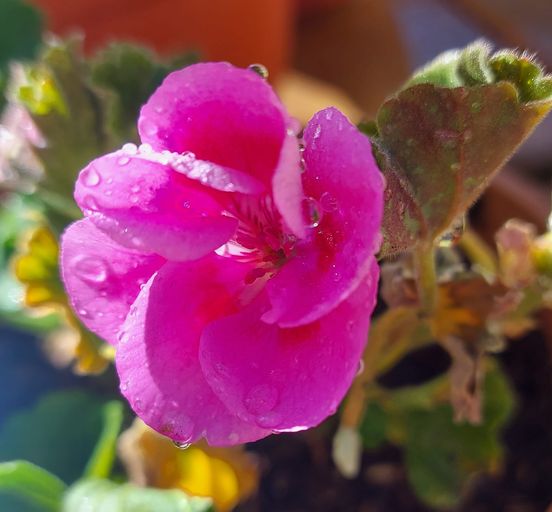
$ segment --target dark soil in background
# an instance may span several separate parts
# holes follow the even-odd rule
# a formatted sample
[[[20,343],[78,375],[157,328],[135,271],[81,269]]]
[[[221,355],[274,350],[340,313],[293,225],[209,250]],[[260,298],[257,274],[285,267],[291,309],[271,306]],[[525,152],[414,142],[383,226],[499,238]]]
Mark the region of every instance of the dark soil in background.
[[[342,478],[331,462],[331,441],[337,422],[332,418],[317,430],[303,433],[273,436],[251,446],[251,450],[258,454],[261,460],[262,478],[258,496],[237,508],[239,512],[427,512],[434,510],[419,502],[409,485],[402,464],[402,455],[399,448],[389,445],[364,456],[362,469],[357,479],[349,480]],[[552,499],[552,359],[543,336],[536,331],[523,339],[511,342],[508,350],[498,357],[518,396],[518,408],[510,423],[502,433],[506,453],[503,471],[497,476],[480,475],[472,481],[461,505],[457,508],[458,512],[545,512]],[[423,359],[418,353],[400,362],[401,371],[388,374],[383,383],[390,387],[412,384],[433,377],[446,366],[446,357],[437,347],[425,352]]]

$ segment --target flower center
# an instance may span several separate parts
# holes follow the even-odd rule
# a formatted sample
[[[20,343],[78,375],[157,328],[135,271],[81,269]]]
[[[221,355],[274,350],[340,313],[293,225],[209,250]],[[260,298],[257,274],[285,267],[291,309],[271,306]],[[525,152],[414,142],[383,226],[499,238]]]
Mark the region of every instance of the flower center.
[[[296,242],[296,237],[292,234],[286,233],[283,229],[280,215],[277,211],[270,197],[261,198],[243,195],[238,195],[227,208],[226,214],[238,220],[238,227],[233,238],[215,252],[221,256],[235,258],[245,263],[253,263],[255,267],[246,277],[246,282],[250,284],[259,278],[269,278],[292,255]]]

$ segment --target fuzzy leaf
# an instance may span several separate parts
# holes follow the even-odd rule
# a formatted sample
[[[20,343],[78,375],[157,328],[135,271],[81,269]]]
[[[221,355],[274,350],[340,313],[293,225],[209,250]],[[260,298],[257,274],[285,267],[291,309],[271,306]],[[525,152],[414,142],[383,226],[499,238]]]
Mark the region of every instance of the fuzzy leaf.
[[[62,512],[208,512],[212,512],[211,500],[202,498],[190,498],[180,490],[164,490],[138,487],[131,484],[120,485],[106,480],[91,479],[79,482],[69,489],[65,497]]]
[[[417,73],[402,91],[384,103],[376,116],[377,134],[374,139],[378,161],[387,180],[382,256],[388,256],[410,248],[419,243],[432,242],[444,233],[477,199],[495,174],[552,107],[552,78],[545,76],[540,68],[526,56],[503,52],[491,56],[485,43],[477,43],[461,51],[448,52]]]
[[[108,96],[109,107],[106,122],[115,137],[119,138],[121,142],[138,141],[136,125],[140,109],[154,91],[161,83],[167,74],[175,69],[192,63],[196,60],[194,54],[187,54],[176,62],[170,63],[163,63],[156,59],[154,55],[145,49],[127,44],[118,43],[110,46],[98,55],[92,63],[91,75],[93,83],[104,91]]]
[[[22,83],[16,82],[14,86],[17,99],[30,113],[34,122],[45,139],[45,146],[34,149],[44,168],[44,177],[39,186],[38,195],[47,208],[47,215],[55,227],[61,230],[72,219],[79,218],[81,214],[71,199],[77,174],[90,160],[109,149],[103,126],[104,113],[98,99],[89,86],[86,65],[79,55],[77,44],[53,40],[46,45],[37,61],[25,68],[25,78]]]
[[[502,453],[499,435],[500,431],[511,415],[514,405],[514,399],[511,388],[499,368],[495,367],[486,374],[484,388],[483,421],[481,425],[458,424],[453,421],[453,412],[450,406],[445,404],[437,405],[425,395],[435,393],[436,383],[432,382],[405,391],[401,390],[392,395],[392,402],[389,406],[395,411],[390,417],[391,429],[404,430],[405,458],[408,477],[415,491],[421,499],[433,507],[446,508],[454,506],[462,494],[462,489],[473,472],[484,470],[491,471],[499,463]],[[411,395],[407,399],[405,393]]]

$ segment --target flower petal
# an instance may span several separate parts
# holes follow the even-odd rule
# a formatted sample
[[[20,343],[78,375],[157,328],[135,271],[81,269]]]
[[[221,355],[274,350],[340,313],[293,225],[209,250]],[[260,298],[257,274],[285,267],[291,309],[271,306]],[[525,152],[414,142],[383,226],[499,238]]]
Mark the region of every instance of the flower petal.
[[[217,320],[206,327],[201,338],[200,355],[201,364],[208,382],[225,405],[245,420],[256,423],[259,427],[279,431],[295,431],[315,426],[335,411],[357,372],[360,358],[366,342],[371,312],[375,303],[378,267],[373,259],[368,279],[364,280],[351,296],[330,313],[314,323],[294,328],[282,328],[274,324],[267,324],[260,320],[259,302],[235,315]]]
[[[282,148],[280,159],[273,178],[273,195],[275,204],[289,230],[299,238],[305,237],[306,233],[306,229],[302,206],[304,196],[302,184],[300,164],[301,157],[299,149],[297,137],[292,133],[287,133]]]
[[[123,150],[95,159],[80,173],[75,190],[75,198],[79,206],[95,225],[121,245],[150,254],[158,254],[170,260],[183,261],[199,258],[224,244],[235,231],[237,221],[222,215],[222,208],[215,198],[212,190],[186,177],[160,162],[142,154],[131,155]]]
[[[270,86],[260,77],[252,71],[235,67],[227,63],[199,63],[170,74],[142,108],[138,126],[142,142],[149,143],[157,151],[166,150],[179,153],[191,151],[200,159],[248,173],[269,188],[273,173],[278,163],[288,121],[287,116],[280,102]]]
[[[296,253],[267,284],[272,309],[263,315],[264,321],[290,327],[309,323],[325,315],[351,294],[370,269],[373,257],[380,245],[380,229],[383,205],[383,178],[373,158],[369,139],[358,131],[337,109],[330,108],[316,114],[306,127],[304,134],[305,147],[304,156],[306,169],[303,178],[303,185],[307,198],[305,207],[311,210],[312,222],[309,237],[297,243]]]
[[[152,428],[178,442],[193,442],[204,436],[212,445],[226,445],[246,442],[265,437],[270,431],[244,423],[217,398],[205,380],[198,358],[199,338],[205,324],[222,315],[236,311],[236,295],[243,287],[245,273],[250,267],[214,255],[190,263],[168,263],[145,285],[132,308],[124,327],[124,334],[117,349],[116,364],[121,382],[121,390],[139,417]]]
[[[60,263],[62,277],[72,308],[86,327],[114,346],[117,342],[117,334],[140,290],[140,285],[146,282],[166,261],[157,255],[144,255],[122,247],[94,226],[90,219],[84,219],[71,224],[62,235]]]

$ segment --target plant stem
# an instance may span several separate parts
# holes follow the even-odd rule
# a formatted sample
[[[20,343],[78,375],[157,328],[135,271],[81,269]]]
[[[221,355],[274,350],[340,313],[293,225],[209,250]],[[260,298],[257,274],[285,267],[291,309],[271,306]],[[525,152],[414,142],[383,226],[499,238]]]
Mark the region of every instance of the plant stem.
[[[427,315],[431,315],[435,308],[437,297],[437,280],[435,260],[435,248],[433,244],[423,244],[413,253],[415,272],[416,270],[417,284],[420,303],[423,312]]]
[[[478,264],[483,269],[493,274],[497,274],[497,268],[496,257],[488,245],[471,229],[467,229],[460,240],[459,245],[466,254],[469,259],[474,263]]]

